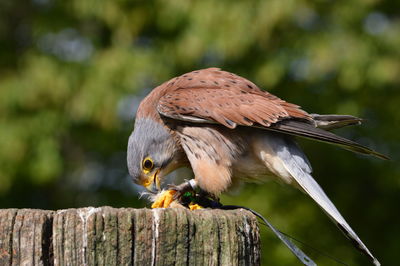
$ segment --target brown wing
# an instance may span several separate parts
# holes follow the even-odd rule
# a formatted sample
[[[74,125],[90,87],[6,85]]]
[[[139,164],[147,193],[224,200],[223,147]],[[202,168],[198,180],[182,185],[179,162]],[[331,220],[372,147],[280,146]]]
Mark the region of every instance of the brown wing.
[[[197,123],[218,123],[233,129],[238,125],[259,127],[284,133],[313,139],[341,146],[355,152],[372,155],[386,160],[387,157],[359,144],[341,137],[317,127],[319,121],[314,121],[313,117],[296,105],[286,102],[267,92],[262,91],[253,83],[237,75],[214,68],[191,72],[171,80],[158,87],[162,92],[162,96],[158,99],[157,111],[162,115],[170,118]]]
[[[166,86],[164,96],[160,98],[157,108],[158,112],[164,116],[176,119],[194,122],[210,122],[219,123],[229,128],[234,128],[238,125],[251,126],[255,125],[258,126],[268,127],[272,124],[284,119],[291,118],[297,118],[311,120],[310,116],[296,105],[288,103],[269,93],[262,91],[253,83],[243,78],[231,73],[220,70],[216,68],[212,68],[191,72],[174,79],[162,85]]]

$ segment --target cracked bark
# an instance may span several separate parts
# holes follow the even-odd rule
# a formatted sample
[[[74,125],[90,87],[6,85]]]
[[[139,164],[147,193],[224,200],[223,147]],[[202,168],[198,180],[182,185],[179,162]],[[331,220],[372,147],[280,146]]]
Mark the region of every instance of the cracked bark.
[[[51,211],[24,209],[8,209],[0,210],[0,265],[260,265],[260,243],[258,227],[256,218],[249,212],[242,210],[225,211],[221,210],[208,210],[190,211],[183,209],[138,209],[102,207]]]

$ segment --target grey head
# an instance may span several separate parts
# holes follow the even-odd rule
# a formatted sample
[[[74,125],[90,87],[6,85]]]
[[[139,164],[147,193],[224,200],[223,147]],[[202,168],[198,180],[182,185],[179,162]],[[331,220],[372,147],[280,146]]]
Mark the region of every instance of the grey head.
[[[132,177],[134,182],[145,187],[147,189],[152,192],[156,192],[160,190],[160,186],[163,177],[180,166],[179,160],[180,156],[179,151],[181,150],[171,134],[163,125],[153,120],[145,118],[140,118],[135,121],[134,130],[129,138],[127,153],[127,161],[129,172]]]

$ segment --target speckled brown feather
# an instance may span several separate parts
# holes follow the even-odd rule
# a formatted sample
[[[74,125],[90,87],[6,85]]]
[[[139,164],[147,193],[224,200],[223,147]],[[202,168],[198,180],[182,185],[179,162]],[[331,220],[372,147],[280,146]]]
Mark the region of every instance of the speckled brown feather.
[[[157,110],[157,106],[160,99],[162,97],[167,93],[167,89],[168,89],[166,85],[168,82],[166,82],[153,89],[141,102],[138,108],[136,115],[136,119],[145,118],[153,119],[154,120],[161,123],[161,119],[160,115]]]
[[[231,73],[219,70],[218,68],[210,68],[191,72],[175,78],[165,83],[156,89],[163,94],[159,99],[157,109],[162,115],[172,118],[180,118],[183,116],[188,116],[213,121],[221,124],[229,128],[234,128],[238,125],[242,125],[249,126],[256,125],[268,127],[272,124],[284,119],[291,118],[297,118],[311,120],[309,114],[302,110],[296,105],[288,103],[269,93],[261,90],[253,83],[243,78]]]

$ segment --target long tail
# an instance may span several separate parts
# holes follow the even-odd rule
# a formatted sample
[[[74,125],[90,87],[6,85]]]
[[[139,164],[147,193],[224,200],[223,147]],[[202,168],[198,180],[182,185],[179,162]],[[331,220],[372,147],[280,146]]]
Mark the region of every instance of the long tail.
[[[293,141],[287,140],[287,145],[285,148],[276,150],[278,156],[282,161],[285,168],[295,180],[299,187],[313,199],[324,211],[346,236],[351,240],[352,244],[369,258],[374,265],[380,265],[379,261],[373,256],[366,246],[352,229],[319,185],[313,178],[304,166],[308,164],[308,162],[305,156]]]

